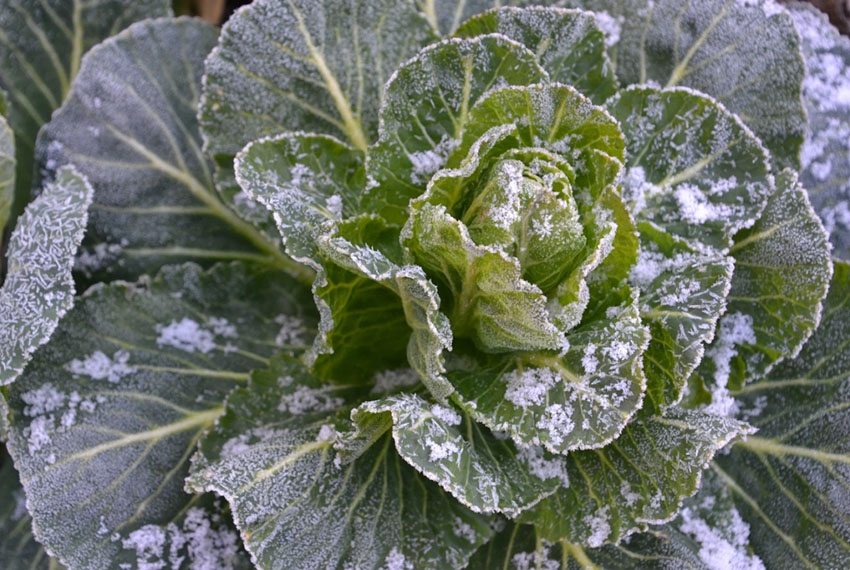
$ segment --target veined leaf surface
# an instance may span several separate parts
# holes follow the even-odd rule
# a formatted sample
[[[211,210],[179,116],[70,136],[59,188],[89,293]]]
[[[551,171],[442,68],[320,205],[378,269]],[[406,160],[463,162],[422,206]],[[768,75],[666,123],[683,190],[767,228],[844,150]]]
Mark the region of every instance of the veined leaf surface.
[[[10,216],[15,193],[15,171],[16,165],[14,133],[4,116],[3,105],[0,100],[0,247],[3,243],[2,233]],[[0,98],[4,97],[0,91]]]
[[[705,0],[683,4],[680,0],[562,0],[560,4],[596,11],[599,23],[608,36],[609,54],[616,68],[617,76],[624,85],[654,82],[666,87],[680,86],[693,88],[713,96],[732,112],[741,117],[770,150],[774,161],[780,167],[798,168],[806,124],[806,117],[800,94],[806,68],[800,53],[800,41],[791,18],[786,11],[770,0]]]
[[[96,287],[80,298],[50,341],[10,390],[11,430],[8,446],[20,472],[37,536],[53,554],[72,567],[110,568],[137,558],[131,547],[152,533],[160,536],[170,522],[180,525],[197,500],[181,491],[189,460],[198,439],[223,411],[222,402],[231,389],[247,382],[250,370],[268,365],[269,358],[282,351],[303,352],[304,346],[291,340],[299,335],[308,343],[314,316],[308,311],[309,292],[279,271],[237,263],[216,266],[205,274],[197,265],[168,266],[154,279]]]
[[[38,347],[48,341],[60,320],[73,305],[75,290],[71,269],[75,254],[83,238],[93,191],[87,180],[72,167],[63,167],[58,173],[54,182],[47,184],[42,194],[27,207],[11,237],[8,248],[8,272],[0,292],[0,386],[13,382],[21,373]]]
[[[80,68],[82,57],[90,48],[139,20],[172,15],[169,0],[106,0],[95,2],[80,0],[10,0],[4,3],[0,19],[0,87],[8,91],[11,106],[10,123],[15,133],[18,149],[17,180],[14,216],[19,215],[29,200],[33,179],[33,156],[37,134],[41,126],[50,121],[52,112],[62,104]]]
[[[780,363],[763,379],[732,392],[737,401],[738,413],[760,431],[734,447],[729,454],[717,457],[713,468],[727,487],[742,517],[751,526],[750,543],[767,568],[791,566],[803,568],[841,567],[850,556],[850,521],[845,507],[850,499],[850,454],[848,420],[850,385],[848,341],[850,317],[850,264],[836,261],[829,293],[825,301],[820,325],[796,358]]]
[[[386,568],[431,568],[462,567],[477,548],[492,534],[487,519],[470,511],[409,467],[394,449],[390,435],[381,436],[362,456],[344,465],[336,459],[333,444],[338,435],[336,429],[353,404],[365,395],[362,387],[322,384],[300,364],[290,360],[275,360],[269,369],[253,373],[250,385],[232,392],[227,401],[227,412],[201,443],[187,485],[194,490],[211,490],[227,498],[254,563],[265,569],[308,569],[329,567]]]
[[[808,126],[802,152],[801,182],[808,192],[812,204],[823,220],[835,248],[834,253],[843,259],[850,259],[850,156],[846,142],[850,137],[850,99],[846,95],[850,90],[850,38],[840,35],[823,14],[807,3],[795,2],[789,5],[789,10],[800,34],[807,72],[803,85],[803,97],[808,117]]]
[[[87,243],[76,268],[94,277],[136,276],[147,271],[155,271],[160,265],[190,259],[208,263],[220,259],[254,260],[289,269],[295,265],[257,229],[242,220],[219,199],[213,186],[211,166],[202,152],[196,116],[204,58],[216,42],[216,29],[198,20],[185,18],[142,21],[91,50],[85,57],[66,101],[40,135],[37,150],[39,162],[49,177],[54,167],[73,162],[90,180],[95,191]]]

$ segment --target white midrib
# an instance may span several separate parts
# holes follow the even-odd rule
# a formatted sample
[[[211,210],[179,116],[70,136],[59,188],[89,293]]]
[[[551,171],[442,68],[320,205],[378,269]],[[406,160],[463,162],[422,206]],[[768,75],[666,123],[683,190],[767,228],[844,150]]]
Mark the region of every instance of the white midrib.
[[[746,440],[739,442],[739,445],[753,451],[778,456],[791,455],[813,459],[825,464],[832,463],[841,463],[850,465],[850,454],[843,454],[827,452],[804,447],[782,444],[770,439],[750,436]]]
[[[347,99],[343,93],[334,75],[328,67],[323,55],[316,47],[313,42],[310,33],[305,24],[301,13],[290,0],[289,5],[296,18],[299,31],[306,44],[313,62],[322,77],[345,126],[346,133],[356,148],[365,152],[369,145],[368,140],[359,121],[355,117]]]
[[[205,426],[211,425],[223,411],[223,406],[204,411],[196,412],[179,421],[168,424],[155,429],[125,435],[119,438],[110,441],[84,450],[71,455],[63,459],[63,463],[78,460],[87,460],[107,451],[146,441],[157,441],[174,434]]]

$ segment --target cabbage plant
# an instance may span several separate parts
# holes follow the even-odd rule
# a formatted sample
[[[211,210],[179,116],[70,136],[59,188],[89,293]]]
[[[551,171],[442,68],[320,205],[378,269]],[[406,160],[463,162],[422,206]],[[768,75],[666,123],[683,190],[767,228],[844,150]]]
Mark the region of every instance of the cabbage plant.
[[[848,113],[848,42],[805,6],[781,7],[771,0],[610,0],[549,3],[434,0],[257,0],[236,12],[220,31],[198,20],[173,17],[164,2],[9,0],[0,13],[0,110],[0,211],[14,218],[0,303],[0,430],[9,454],[0,470],[0,556],[4,567],[373,569],[466,568],[839,568],[850,556],[848,492],[850,265],[832,257],[830,238],[844,254]]]

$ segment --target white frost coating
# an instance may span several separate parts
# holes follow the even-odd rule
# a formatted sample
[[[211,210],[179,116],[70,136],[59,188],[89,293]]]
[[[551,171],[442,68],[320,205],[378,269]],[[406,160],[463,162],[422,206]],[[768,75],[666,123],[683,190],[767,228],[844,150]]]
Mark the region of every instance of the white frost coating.
[[[572,407],[561,404],[552,404],[546,408],[542,417],[535,425],[539,429],[546,431],[549,437],[549,443],[554,446],[559,446],[563,443],[564,439],[570,435],[575,428],[575,424],[572,420]]]
[[[617,44],[620,38],[622,26],[625,20],[623,16],[619,16],[615,18],[605,11],[598,11],[594,13],[597,24],[605,36],[605,44],[606,48]]]
[[[279,314],[274,320],[275,323],[281,326],[274,343],[278,346],[289,346],[302,347],[306,345],[306,341],[302,337],[304,330],[304,324],[301,318],[284,314]]]
[[[161,570],[166,568],[175,569],[184,567],[184,563],[188,557],[188,568],[192,570],[231,570],[239,556],[239,539],[236,533],[226,528],[214,529],[208,513],[201,508],[193,507],[188,510],[181,529],[173,521],[164,528],[158,525],[148,524],[130,533],[127,538],[122,539],[122,545],[124,549],[136,551],[136,569],[141,570]],[[213,515],[211,519],[216,520],[218,515]]]
[[[207,323],[209,327],[216,336],[233,339],[238,338],[236,327],[228,322],[227,318],[210,317]]]
[[[756,554],[750,555],[747,550],[750,528],[734,507],[728,507],[728,512],[723,512],[718,527],[711,527],[706,521],[699,517],[698,510],[691,507],[685,507],[681,512],[682,523],[679,529],[694,538],[700,544],[699,557],[711,570],[765,570],[764,564]],[[703,507],[709,510],[713,502],[713,497],[709,496],[703,502]]]
[[[477,541],[478,536],[475,530],[467,523],[459,517],[455,517],[453,523],[452,529],[455,536],[462,538],[473,544]]]
[[[136,550],[136,567],[140,570],[161,570],[166,567],[166,563],[163,559],[162,561],[166,539],[166,531],[158,525],[148,524],[130,533],[128,537],[122,540],[122,545],[124,549]]]
[[[459,143],[459,141],[450,137],[444,136],[438,144],[431,150],[415,152],[408,155],[412,165],[411,176],[411,182],[415,185],[423,185],[428,182],[432,175],[445,166],[447,159],[449,155]]]
[[[156,341],[158,346],[171,346],[187,352],[195,352],[196,350],[205,354],[211,351],[216,347],[214,339],[213,333],[200,327],[196,321],[188,318],[183,318],[180,322],[172,321],[168,326],[156,325],[156,331],[160,334]]]
[[[594,515],[586,515],[582,520],[585,525],[590,527],[591,531],[591,535],[586,540],[588,545],[595,548],[602,546],[611,533],[609,510],[611,506],[607,506],[598,509]]]
[[[23,411],[25,416],[33,418],[29,425],[23,429],[23,434],[28,440],[28,450],[31,456],[51,442],[51,433],[56,432],[62,432],[72,427],[76,422],[78,410],[88,413],[93,412],[98,404],[106,400],[100,395],[93,399],[83,399],[76,391],[66,394],[54,388],[52,383],[48,382],[37,389],[26,392],[21,395],[21,399],[27,404]],[[53,463],[56,455],[50,454],[47,458],[47,463]],[[61,408],[65,408],[59,419],[58,426],[56,420],[58,413]]]
[[[784,8],[778,4],[775,0],[737,0],[743,7],[759,7],[767,18],[785,12]]]
[[[525,464],[532,475],[542,480],[547,480],[555,478],[559,479],[564,488],[569,487],[569,478],[566,463],[566,459],[562,456],[555,456],[551,459],[546,459],[543,447],[531,445],[520,448],[517,454],[517,458]]]
[[[336,219],[341,219],[343,212],[343,205],[342,198],[338,195],[332,195],[326,199],[326,208],[331,215]]]
[[[452,426],[460,425],[462,418],[458,412],[450,408],[435,403],[430,410],[432,415],[446,423]]]
[[[372,379],[375,383],[370,393],[374,394],[391,392],[399,388],[412,386],[419,382],[419,377],[417,372],[411,368],[402,368],[380,371],[375,373]]]
[[[425,442],[430,449],[429,460],[432,462],[438,461],[457,454],[460,452],[460,448],[455,441],[449,441],[451,440],[440,443],[436,442],[428,436]]]
[[[623,199],[628,205],[629,209],[633,216],[636,216],[646,208],[646,204],[647,198],[653,196],[661,190],[658,187],[646,180],[645,168],[636,165],[628,168],[623,175],[622,186]]]
[[[403,553],[399,551],[397,547],[394,546],[386,558],[384,564],[381,568],[381,570],[413,570],[414,566],[411,562],[407,561]]]
[[[738,312],[725,315],[720,321],[716,338],[710,349],[705,354],[713,360],[716,368],[712,390],[712,403],[705,408],[704,412],[720,415],[734,415],[737,411],[737,403],[729,392],[727,386],[731,368],[731,359],[738,354],[736,346],[743,344],[755,344],[756,340],[752,316]]]
[[[595,354],[597,348],[595,344],[589,343],[585,348],[581,362],[586,374],[591,375],[596,373],[599,364],[598,359]]]
[[[534,405],[542,405],[547,393],[561,378],[560,374],[548,368],[530,368],[522,371],[513,370],[503,378],[507,383],[505,398],[518,407],[524,408]]]
[[[342,406],[344,402],[342,398],[330,396],[327,392],[329,388],[319,389],[314,389],[300,384],[294,391],[283,395],[278,408],[279,411],[287,412],[295,415],[299,415],[310,412],[324,412],[333,410]]]
[[[90,276],[95,272],[109,266],[118,259],[123,249],[122,245],[115,243],[108,243],[102,242],[88,248],[81,248],[76,257],[74,263],[74,269]]]
[[[126,375],[134,373],[138,368],[128,364],[130,354],[127,350],[121,349],[113,354],[112,359],[100,351],[96,351],[82,360],[75,359],[65,364],[65,369],[77,376],[84,375],[96,380],[106,380],[112,383],[117,383]]]

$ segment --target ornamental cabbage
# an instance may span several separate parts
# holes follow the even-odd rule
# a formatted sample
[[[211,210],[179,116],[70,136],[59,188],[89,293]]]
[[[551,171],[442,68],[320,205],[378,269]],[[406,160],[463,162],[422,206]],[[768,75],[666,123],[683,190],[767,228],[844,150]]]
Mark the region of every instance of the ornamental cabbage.
[[[567,1],[555,6],[422,0],[258,0],[236,12],[221,30],[157,7],[139,16],[126,2],[108,1],[134,24],[70,61],[55,94],[24,121],[32,79],[11,50],[0,46],[0,83],[11,92],[10,130],[36,138],[33,156],[20,149],[25,203],[32,160],[39,189],[10,237],[7,275],[0,296],[0,430],[23,487],[7,460],[2,467],[2,529],[32,517],[33,537],[70,568],[627,568],[638,560],[661,567],[833,567],[848,556],[846,468],[850,265],[831,258],[830,239],[802,183],[818,176],[811,123],[850,121],[850,113],[815,114],[810,80],[817,67],[808,26],[825,25],[803,7],[781,8],[771,0],[712,0],[684,6],[672,0]],[[23,0],[16,10],[38,26],[71,28],[97,44],[109,34]],[[0,29],[12,36],[16,17],[0,14]],[[832,209],[832,241],[846,243]],[[817,194],[831,208],[840,188]],[[45,49],[24,39],[17,50]]]

